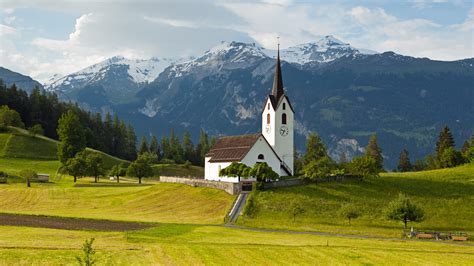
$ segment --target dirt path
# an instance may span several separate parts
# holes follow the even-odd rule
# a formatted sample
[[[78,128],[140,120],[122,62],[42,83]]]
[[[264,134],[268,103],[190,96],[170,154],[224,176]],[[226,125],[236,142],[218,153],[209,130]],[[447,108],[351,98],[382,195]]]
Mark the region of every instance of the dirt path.
[[[37,227],[58,229],[75,230],[85,230],[108,231],[122,231],[137,230],[157,226],[155,224],[132,222],[125,222],[105,220],[85,219],[45,216],[0,213],[0,225]]]

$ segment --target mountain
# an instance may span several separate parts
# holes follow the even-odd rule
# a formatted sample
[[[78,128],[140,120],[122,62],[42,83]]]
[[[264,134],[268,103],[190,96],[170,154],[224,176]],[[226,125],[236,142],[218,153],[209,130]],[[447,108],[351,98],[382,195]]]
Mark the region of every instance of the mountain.
[[[281,56],[286,61],[300,64],[304,64],[312,62],[319,62],[321,63],[333,61],[344,56],[363,54],[375,54],[376,52],[365,49],[360,49],[353,47],[349,44],[341,41],[332,36],[325,36],[324,38],[314,43],[308,43],[290,47],[281,51]]]
[[[29,93],[36,87],[40,88],[40,90],[43,90],[43,86],[37,81],[28,76],[18,73],[2,67],[0,67],[0,79],[8,86],[12,86],[10,85],[14,84],[19,88],[28,92]]]
[[[59,78],[52,78],[45,86],[46,90],[58,93],[61,99],[78,101],[83,105],[91,109],[100,108],[105,106],[109,106],[130,100],[137,92],[141,88],[149,82],[154,80],[164,69],[178,60],[163,58],[165,59],[152,58],[148,60],[136,59],[134,60],[125,58],[120,56],[116,56],[66,76]]]
[[[448,62],[405,56],[390,52],[372,54],[344,43],[332,37],[327,37],[315,43],[296,46],[281,51],[282,60],[283,82],[296,113],[296,131],[295,142],[298,150],[303,150],[306,136],[311,131],[317,131],[327,144],[331,154],[336,160],[343,151],[350,157],[362,153],[370,135],[377,132],[388,170],[395,168],[400,149],[407,148],[413,161],[433,151],[436,137],[442,125],[448,124],[455,136],[458,146],[472,134],[474,122],[474,76],[473,59]],[[202,127],[211,135],[226,135],[256,132],[260,130],[261,108],[266,95],[270,93],[274,73],[275,59],[268,55],[269,51],[256,45],[237,42],[223,42],[193,60],[175,63],[165,68],[153,81],[131,88],[127,101],[114,102],[105,89],[94,94],[86,94],[76,100],[85,107],[92,101],[98,101],[93,110],[109,110],[117,112],[122,118],[134,124],[138,134],[154,134],[158,136],[169,133],[171,127],[179,134],[188,129],[195,137]],[[124,78],[130,80],[128,72],[116,72],[109,69],[102,74],[117,79],[117,90],[126,83],[121,83]],[[95,85],[104,89],[105,78]],[[79,90],[78,95],[91,89],[86,86]]]

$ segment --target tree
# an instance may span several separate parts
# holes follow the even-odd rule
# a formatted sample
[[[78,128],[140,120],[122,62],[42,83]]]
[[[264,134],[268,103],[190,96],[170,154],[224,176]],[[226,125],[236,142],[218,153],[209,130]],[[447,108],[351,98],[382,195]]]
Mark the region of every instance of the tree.
[[[138,159],[130,164],[127,170],[127,176],[131,176],[136,177],[139,179],[139,184],[141,184],[141,179],[144,177],[148,177],[153,176],[153,170],[146,160],[140,157]]]
[[[95,252],[94,248],[92,246],[95,239],[93,238],[92,238],[88,240],[86,239],[82,247],[83,254],[83,258],[77,257],[76,258],[78,261],[80,265],[90,266],[94,264],[95,262],[94,256]]]
[[[304,164],[306,165],[312,162],[327,156],[327,149],[325,145],[317,133],[313,132],[309,134],[306,145],[306,152],[304,156],[303,155]]]
[[[368,145],[366,148],[365,155],[373,158],[376,162],[376,166],[379,171],[383,171],[383,161],[382,150],[379,146],[377,142],[377,136],[378,135],[374,134],[370,137]]]
[[[66,163],[68,159],[72,158],[79,152],[83,151],[86,146],[86,142],[84,129],[81,123],[77,114],[74,111],[70,110],[65,114],[63,114],[59,120],[59,125],[57,131],[59,138],[60,142],[58,146],[58,157],[61,163],[64,164]]]
[[[195,156],[196,152],[194,148],[194,146],[192,142],[191,137],[188,131],[186,131],[183,136],[183,140],[184,158],[185,160],[196,163],[197,164],[199,163]]]
[[[126,175],[126,170],[128,169],[122,166],[124,165],[121,164],[119,165],[114,165],[109,172],[109,175],[117,178],[117,183],[119,183],[120,177]]]
[[[439,161],[440,160],[442,155],[443,155],[444,150],[450,148],[455,148],[455,144],[454,139],[451,132],[447,125],[445,125],[439,134],[438,140],[436,143],[436,157]]]
[[[101,155],[97,153],[93,152],[89,152],[91,153],[88,153],[85,160],[86,164],[86,173],[89,175],[94,177],[94,182],[98,182],[100,176],[106,175],[105,174],[105,170],[103,164],[103,159]]]
[[[470,147],[470,143],[466,140],[466,142],[465,140],[461,149],[461,152],[464,153],[468,151]]]
[[[27,169],[20,171],[20,176],[24,178],[26,182],[28,188],[29,187],[31,186],[31,180],[36,179],[37,177],[37,173],[31,170]]]
[[[403,149],[400,154],[399,157],[398,167],[397,167],[400,172],[406,172],[411,171],[412,167],[411,162],[410,164],[409,154],[407,150],[405,149]]]
[[[86,155],[85,151],[84,151],[77,153],[75,157],[73,158],[68,159],[65,165],[65,169],[68,174],[73,176],[74,180],[74,183],[76,183],[78,175],[79,176],[84,176],[87,174],[87,170]]]
[[[147,141],[145,137],[143,136],[141,140],[140,147],[138,152],[140,156],[142,154],[150,151],[148,147]]]
[[[198,159],[199,157],[199,165],[203,166],[204,164],[204,162],[205,154],[209,151],[210,147],[207,133],[202,129],[200,131],[199,142],[196,148],[196,155]]]
[[[325,178],[329,176],[331,173],[331,171],[337,168],[337,163],[328,156],[325,156],[321,158],[320,159],[311,161],[309,164],[305,165],[303,169],[304,177],[312,180]]]
[[[412,203],[408,197],[400,192],[398,198],[389,203],[386,212],[388,218],[392,220],[402,221],[406,230],[408,221],[415,222],[421,222],[424,218],[424,213],[422,209],[416,205]]]
[[[378,177],[379,170],[378,166],[379,166],[375,159],[373,157],[367,156],[356,156],[358,157],[354,157],[352,161],[348,164],[349,172],[353,175],[358,176],[364,178]]]
[[[10,109],[8,106],[4,105],[0,107],[0,125],[7,126],[12,126],[17,127],[24,128],[24,124],[21,119],[20,115],[17,111]]]
[[[458,151],[456,151],[453,147],[450,147],[443,149],[443,153],[441,155],[439,159],[439,166],[442,168],[447,168],[454,167],[458,165],[463,163],[463,159],[462,154]]]
[[[465,161],[470,162],[474,162],[474,146],[471,146],[468,150],[464,155],[465,159]]]
[[[159,153],[159,148],[158,141],[156,137],[156,136],[153,135],[151,139],[149,150],[152,153],[154,153],[158,155]]]
[[[340,210],[340,214],[345,218],[348,219],[349,225],[351,224],[351,219],[355,219],[359,217],[360,213],[359,212],[356,208],[349,204],[345,204]]]
[[[39,124],[35,124],[35,125],[29,128],[28,131],[31,136],[35,137],[37,135],[44,135],[44,131],[41,125]]]
[[[238,182],[240,182],[240,177],[247,178],[251,175],[250,174],[251,168],[246,165],[242,163],[234,162],[232,162],[229,166],[221,170],[219,174],[221,176],[238,177]]]
[[[140,154],[139,157],[140,158],[146,161],[150,165],[158,163],[158,155],[155,153],[150,152],[147,152]]]
[[[305,211],[305,210],[301,202],[295,199],[296,200],[292,200],[289,205],[290,214],[294,222],[296,221],[296,217],[299,215],[303,214]]]
[[[273,170],[266,162],[261,162],[263,163],[258,163],[254,165],[254,166],[250,171],[249,175],[255,177],[257,180],[257,189],[259,190],[263,189],[263,183],[267,181],[268,180],[273,180],[279,177],[279,175],[275,172]]]

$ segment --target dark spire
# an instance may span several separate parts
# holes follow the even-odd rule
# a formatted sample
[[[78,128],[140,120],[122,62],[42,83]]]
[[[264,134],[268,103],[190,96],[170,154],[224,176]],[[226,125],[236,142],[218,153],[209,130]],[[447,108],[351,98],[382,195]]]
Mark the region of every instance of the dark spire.
[[[275,98],[277,102],[278,102],[281,96],[283,96],[284,92],[283,87],[282,76],[280,62],[279,45],[280,47],[279,41],[278,43],[277,59],[276,66],[274,80],[272,90],[272,94]]]

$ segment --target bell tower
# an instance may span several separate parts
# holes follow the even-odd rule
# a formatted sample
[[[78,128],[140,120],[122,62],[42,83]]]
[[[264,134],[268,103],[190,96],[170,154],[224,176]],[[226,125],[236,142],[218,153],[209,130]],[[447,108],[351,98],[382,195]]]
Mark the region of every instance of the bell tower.
[[[264,107],[262,111],[262,133],[282,161],[282,169],[280,175],[288,175],[287,171],[283,170],[286,168],[290,173],[290,175],[294,175],[294,111],[288,98],[285,94],[283,85],[279,49],[280,44],[278,42],[278,48],[276,64],[273,84],[271,94],[267,96]]]

